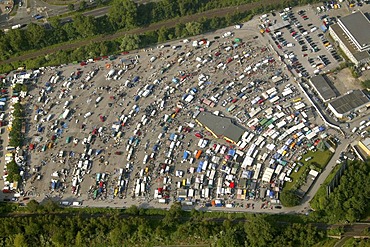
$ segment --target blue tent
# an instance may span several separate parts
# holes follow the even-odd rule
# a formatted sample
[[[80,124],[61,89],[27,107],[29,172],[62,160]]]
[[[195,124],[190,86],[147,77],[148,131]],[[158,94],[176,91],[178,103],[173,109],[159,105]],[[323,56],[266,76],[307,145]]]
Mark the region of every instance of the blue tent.
[[[232,149],[231,148],[228,152],[228,155],[233,156],[235,155],[236,151]]]
[[[271,197],[269,198],[273,198],[274,196],[274,191],[270,190],[269,196]]]
[[[196,172],[198,172],[198,173],[202,171],[203,161],[200,161],[198,166]]]

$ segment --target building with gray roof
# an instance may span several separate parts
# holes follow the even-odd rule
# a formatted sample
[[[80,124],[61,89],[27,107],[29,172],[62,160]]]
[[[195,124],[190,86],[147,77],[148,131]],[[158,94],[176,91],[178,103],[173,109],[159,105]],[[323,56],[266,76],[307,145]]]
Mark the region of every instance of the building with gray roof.
[[[200,112],[196,119],[195,119],[198,124],[202,126],[207,130],[212,133],[215,138],[222,138],[226,140],[235,144],[238,142],[245,131],[243,128],[235,124],[232,119],[225,117],[217,116],[210,112],[202,111],[204,112]]]
[[[326,76],[322,75],[316,75],[318,76],[313,76],[310,80],[310,82],[312,86],[318,94],[319,96],[323,101],[323,102],[327,102],[335,98],[336,98],[337,95],[333,89],[331,83]]]
[[[345,53],[352,62],[357,65],[369,62],[370,60],[370,32],[367,30],[370,30],[370,22],[363,12],[359,11],[357,12],[346,16],[339,19],[337,24],[331,25],[329,29],[330,34],[340,47]]]
[[[328,105],[328,107],[333,113],[336,117],[342,119],[344,118],[352,112],[361,111],[366,110],[370,105],[370,100],[368,96],[363,91],[359,90],[355,90],[350,92],[331,101]]]

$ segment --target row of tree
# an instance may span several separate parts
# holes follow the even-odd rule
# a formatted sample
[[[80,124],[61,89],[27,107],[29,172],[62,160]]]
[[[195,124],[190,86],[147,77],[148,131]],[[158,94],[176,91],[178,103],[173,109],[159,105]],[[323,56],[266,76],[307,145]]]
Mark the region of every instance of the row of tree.
[[[190,217],[184,217],[180,205],[175,204],[162,216],[137,216],[138,210],[135,206],[127,210],[137,215],[130,216],[118,214],[101,216],[96,214],[89,215],[83,214],[78,216],[66,215],[43,215],[23,217],[11,217],[3,218],[0,227],[2,234],[0,238],[0,245],[5,246],[82,246],[143,246],[176,245],[187,243],[225,247],[254,246],[258,247],[273,246],[312,246],[325,238],[327,234],[310,225],[296,223],[283,225],[273,222],[262,215],[254,215],[249,221],[239,220],[232,220],[216,218],[204,218],[200,212],[193,211]],[[34,207],[38,207],[37,203],[32,203]]]
[[[13,105],[14,109],[14,110],[12,114],[13,116],[13,120],[9,134],[9,146],[18,147],[22,146],[23,137],[22,130],[22,125],[24,121],[23,117],[24,117],[23,107],[20,103],[16,103]]]
[[[22,126],[24,121],[23,117],[24,117],[23,107],[20,103],[16,103],[12,106],[14,106],[14,110],[12,114],[13,116],[13,120],[10,132],[9,133],[9,146],[17,147],[21,147],[22,145],[23,139],[24,137],[22,133]],[[19,167],[14,160],[7,164],[7,181],[13,182],[15,181],[19,182],[21,180],[20,171]]]
[[[334,190],[328,197],[326,194],[318,193],[311,202],[311,206],[315,209],[312,216],[327,222],[355,222],[369,215],[370,209],[370,159],[364,162],[358,161],[349,162],[343,175],[340,179],[339,185]]]

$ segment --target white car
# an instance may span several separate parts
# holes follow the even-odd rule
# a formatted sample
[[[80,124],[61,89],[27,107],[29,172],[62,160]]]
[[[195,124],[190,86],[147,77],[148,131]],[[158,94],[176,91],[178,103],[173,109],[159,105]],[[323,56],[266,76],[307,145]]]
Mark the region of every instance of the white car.
[[[305,160],[306,162],[312,159],[311,155],[309,158],[308,156]]]

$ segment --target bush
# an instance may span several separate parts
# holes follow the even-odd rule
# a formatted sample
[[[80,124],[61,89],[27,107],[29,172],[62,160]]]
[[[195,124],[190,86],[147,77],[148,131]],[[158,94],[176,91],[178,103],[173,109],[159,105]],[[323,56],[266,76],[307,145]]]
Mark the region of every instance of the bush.
[[[300,199],[295,193],[293,190],[288,190],[290,191],[283,191],[280,196],[280,200],[283,206],[287,207],[291,207],[299,205],[301,200]]]
[[[370,89],[370,80],[366,80],[362,82],[362,86],[366,89]]]

